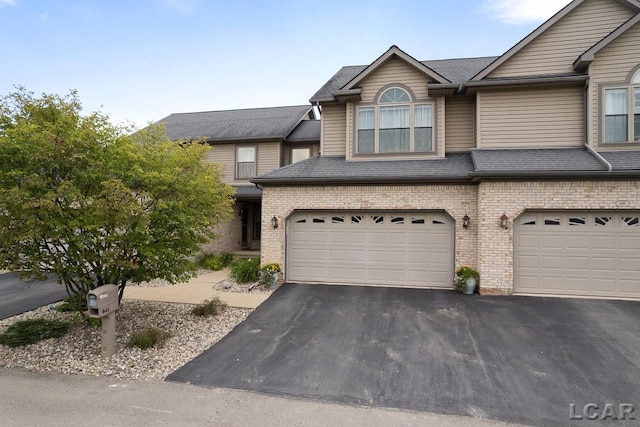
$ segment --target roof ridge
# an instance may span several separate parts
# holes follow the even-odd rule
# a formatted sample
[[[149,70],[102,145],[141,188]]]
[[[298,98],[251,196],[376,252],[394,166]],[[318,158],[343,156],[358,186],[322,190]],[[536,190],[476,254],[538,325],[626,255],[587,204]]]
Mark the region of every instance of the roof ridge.
[[[171,113],[170,116],[173,115],[199,114],[207,113],[226,112],[244,111],[267,110],[279,109],[290,108],[312,108],[312,104],[302,104],[298,105],[285,106],[267,107],[258,107],[244,108],[240,108],[221,110],[217,110],[195,111],[189,112]]]

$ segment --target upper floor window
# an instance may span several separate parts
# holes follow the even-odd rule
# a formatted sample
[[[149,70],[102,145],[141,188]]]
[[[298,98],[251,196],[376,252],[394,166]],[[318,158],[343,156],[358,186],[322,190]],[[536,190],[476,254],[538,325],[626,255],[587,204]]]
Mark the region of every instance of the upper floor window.
[[[247,179],[252,178],[256,176],[256,147],[252,146],[246,147],[238,147],[236,155],[236,179]]]
[[[605,89],[604,93],[605,97],[605,105],[604,142],[608,143],[623,142],[640,142],[640,70],[638,70],[630,80],[631,85]]]
[[[295,163],[309,158],[311,154],[311,152],[310,148],[292,148],[290,153],[291,163]]]
[[[399,153],[428,152],[433,151],[433,103],[413,103],[411,97],[403,88],[390,88],[380,95],[377,105],[357,107],[357,145],[356,150],[358,154],[381,153]]]

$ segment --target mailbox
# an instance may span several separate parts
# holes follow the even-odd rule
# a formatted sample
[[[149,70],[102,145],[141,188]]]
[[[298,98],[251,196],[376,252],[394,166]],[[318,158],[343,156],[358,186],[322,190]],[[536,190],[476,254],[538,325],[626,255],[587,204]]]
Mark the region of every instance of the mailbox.
[[[116,285],[109,284],[98,287],[91,291],[87,295],[87,299],[88,313],[90,317],[104,317],[114,312],[118,309],[118,289]]]

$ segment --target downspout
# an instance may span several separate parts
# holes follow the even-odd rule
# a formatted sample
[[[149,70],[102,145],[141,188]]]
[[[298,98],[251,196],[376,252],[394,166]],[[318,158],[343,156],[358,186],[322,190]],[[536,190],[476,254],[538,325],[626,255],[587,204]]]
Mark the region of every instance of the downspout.
[[[584,138],[585,140],[584,145],[587,150],[593,155],[602,163],[607,167],[607,171],[611,172],[613,169],[612,165],[599,153],[590,146],[588,142],[588,134],[589,130],[588,121],[589,114],[588,107],[589,87],[589,83],[588,79],[585,83],[584,109],[585,114],[584,125]]]

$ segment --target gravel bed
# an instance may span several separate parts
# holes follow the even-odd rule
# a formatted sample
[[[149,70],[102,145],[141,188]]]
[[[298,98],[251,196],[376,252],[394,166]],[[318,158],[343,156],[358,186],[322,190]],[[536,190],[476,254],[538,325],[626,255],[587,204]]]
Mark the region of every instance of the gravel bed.
[[[200,354],[222,338],[247,317],[252,310],[236,308],[229,308],[219,316],[206,318],[190,315],[193,305],[125,300],[116,314],[116,354],[108,358],[101,357],[101,326],[93,326],[84,321],[76,322],[67,334],[61,338],[45,340],[32,345],[12,348],[0,344],[0,368],[18,368],[36,372],[49,372],[106,376],[125,379],[160,380]],[[126,347],[132,333],[142,330],[147,327],[154,327],[169,332],[171,336],[162,348],[152,348],[145,350]],[[64,320],[71,320],[75,314],[59,312],[48,306],[0,321],[0,334],[12,324],[21,320],[40,318]]]
[[[129,287],[158,287],[171,286],[171,283],[163,279],[154,279],[154,280],[136,283],[134,282],[128,282],[126,286]],[[196,271],[196,277],[200,276],[211,271],[204,269],[200,269]]]
[[[264,294],[272,294],[276,288],[271,289],[259,284],[259,282],[240,284],[231,279],[227,279],[220,282],[214,285],[214,289],[219,291],[228,292],[241,293]]]

